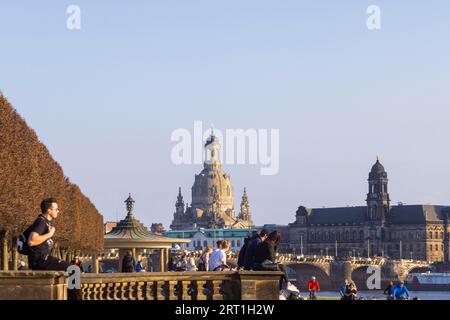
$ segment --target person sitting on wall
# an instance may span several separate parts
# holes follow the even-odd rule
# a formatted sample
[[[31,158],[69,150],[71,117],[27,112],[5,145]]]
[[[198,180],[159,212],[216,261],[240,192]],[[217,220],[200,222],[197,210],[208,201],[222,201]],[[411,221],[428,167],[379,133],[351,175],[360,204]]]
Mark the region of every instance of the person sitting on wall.
[[[57,200],[53,198],[47,198],[42,201],[40,206],[41,210],[41,214],[36,219],[31,227],[31,231],[28,240],[28,245],[31,251],[28,256],[29,264],[29,268],[32,270],[42,270],[63,271],[67,271],[69,264],[65,261],[52,256],[51,253],[54,243],[52,239],[57,229],[51,225],[52,221],[58,217],[59,212]]]

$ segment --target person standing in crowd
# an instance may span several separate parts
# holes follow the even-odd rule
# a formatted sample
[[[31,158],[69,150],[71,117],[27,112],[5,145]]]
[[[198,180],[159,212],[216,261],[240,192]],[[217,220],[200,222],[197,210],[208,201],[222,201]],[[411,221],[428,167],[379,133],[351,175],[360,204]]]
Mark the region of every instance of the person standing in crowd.
[[[175,271],[176,269],[175,263],[173,258],[172,255],[169,259],[168,264],[168,271],[171,272]]]
[[[393,291],[393,295],[396,300],[407,300],[411,297],[410,296],[409,292],[403,281],[400,281],[396,287],[394,287]]]
[[[281,237],[279,231],[274,231],[269,234],[265,240],[257,246],[254,257],[254,264],[252,268],[254,270],[280,271],[284,273],[280,281],[280,291],[283,287],[284,284],[287,290],[292,291],[298,291],[298,289],[289,282],[288,274],[286,269],[284,265],[277,263],[276,258],[276,253]]]
[[[266,240],[268,235],[268,231],[266,229],[262,229],[259,234],[256,234],[252,236],[252,238],[249,243],[247,249],[246,247],[244,262],[244,269],[246,270],[250,270],[252,269],[255,262],[255,253],[257,246]]]
[[[352,280],[346,287],[346,291],[345,292],[343,301],[344,300],[356,300],[357,296],[357,289],[356,285]]]
[[[82,300],[82,290],[80,289],[70,289],[72,290],[68,290],[68,300]],[[79,268],[81,273],[84,273],[84,268],[83,268],[81,260],[80,260],[78,255],[76,255],[72,261],[71,260],[70,265],[73,265],[78,267]]]
[[[195,255],[194,253],[190,253],[187,262],[187,271],[193,272],[197,271],[197,268],[195,260]]]
[[[75,265],[79,267],[81,272],[84,273],[84,268],[83,268],[81,260],[80,260],[78,255],[77,254],[71,262],[70,265]]]
[[[240,251],[239,252],[237,265],[239,270],[244,269],[245,260],[245,256],[247,248],[250,242],[251,238],[250,236],[249,236],[244,239],[244,243]]]
[[[142,261],[140,258],[136,264],[136,267],[135,268],[136,272],[144,272],[146,271],[142,263]]]
[[[222,266],[226,265],[226,259],[227,261],[226,254],[224,248],[226,245],[225,241],[221,240],[220,240],[216,242],[217,247],[211,254],[209,264],[209,270],[212,271],[221,271]]]
[[[320,285],[315,276],[314,275],[308,283],[308,290],[310,294],[310,296],[309,294],[310,300],[316,300],[317,298],[317,292],[320,292]]]
[[[209,267],[210,256],[212,252],[212,248],[211,247],[207,247],[204,251],[199,260],[198,269],[198,271],[208,271],[210,270]]]
[[[42,201],[40,206],[41,210],[41,213],[30,228],[29,232],[28,243],[31,252],[28,256],[30,270],[42,270],[63,271],[67,271],[69,264],[65,261],[52,256],[50,255],[54,244],[52,238],[56,232],[55,227],[51,226],[52,221],[58,217],[59,212],[57,200],[53,198],[47,198]]]
[[[344,283],[340,288],[341,300],[356,300],[357,294],[357,289],[356,284],[352,281],[351,281],[346,278],[345,280],[344,278]]]
[[[347,291],[347,289],[350,283],[348,279],[346,278],[345,277],[344,282],[339,288],[339,292],[341,297],[341,300],[345,300],[345,295]]]
[[[176,267],[176,271],[180,272],[187,271],[187,255],[185,254],[184,253],[178,261],[177,260]]]
[[[387,287],[384,291],[383,294],[387,296],[385,297],[389,300],[391,300],[393,299],[393,295],[394,285],[393,281],[390,281],[388,286]]]
[[[128,251],[125,255],[122,261],[122,272],[125,273],[129,273],[136,272],[135,265],[136,267],[136,263],[134,257],[130,254],[132,253]]]

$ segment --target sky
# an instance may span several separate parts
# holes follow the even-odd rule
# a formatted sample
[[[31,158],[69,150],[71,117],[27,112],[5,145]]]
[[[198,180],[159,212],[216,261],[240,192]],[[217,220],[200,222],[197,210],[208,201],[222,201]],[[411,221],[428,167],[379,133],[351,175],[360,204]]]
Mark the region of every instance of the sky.
[[[135,215],[147,225],[161,221],[167,229],[173,217],[178,187],[182,187],[185,202],[191,203],[190,188],[203,165],[176,165],[171,161],[172,133],[181,128],[193,131],[195,121],[203,121],[206,130],[211,122],[217,130],[236,129],[280,129],[279,174],[263,177],[258,165],[224,165],[224,170],[231,174],[235,192],[235,204],[238,209],[242,191],[246,186],[255,224],[286,224],[294,221],[298,206],[323,207],[365,205],[368,173],[378,154],[389,175],[392,203],[449,205],[450,157],[450,3],[446,0],[414,1],[357,1],[243,0],[83,1],[1,1],[0,8],[0,89],[33,129],[70,178],[90,198],[107,221],[123,218],[125,213],[124,201],[130,192],[136,201]],[[66,25],[69,5],[78,5],[81,11],[81,30],[69,30]],[[368,5],[380,7],[381,30],[369,30],[366,26]]]

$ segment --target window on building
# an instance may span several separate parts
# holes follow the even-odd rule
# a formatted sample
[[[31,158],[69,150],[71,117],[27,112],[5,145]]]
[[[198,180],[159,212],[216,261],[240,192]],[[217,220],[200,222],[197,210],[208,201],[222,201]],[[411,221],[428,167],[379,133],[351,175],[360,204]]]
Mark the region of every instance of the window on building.
[[[439,239],[439,234],[436,230],[435,235],[435,239]]]
[[[205,240],[204,239],[203,246],[205,249],[208,245],[207,241]]]
[[[430,243],[429,248],[430,249],[428,250],[433,251],[433,247]]]
[[[241,247],[241,241],[239,240],[237,240],[237,247]]]
[[[439,251],[439,246],[437,243],[435,246],[435,251]]]
[[[433,234],[430,230],[429,235],[429,239],[432,239],[433,238]]]
[[[233,239],[231,242],[231,247],[235,247],[235,242]]]

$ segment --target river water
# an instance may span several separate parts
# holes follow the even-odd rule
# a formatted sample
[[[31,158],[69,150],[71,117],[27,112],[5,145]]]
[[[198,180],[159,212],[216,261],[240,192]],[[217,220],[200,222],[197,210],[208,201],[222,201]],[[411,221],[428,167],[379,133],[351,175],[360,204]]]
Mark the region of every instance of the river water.
[[[422,300],[450,300],[450,292],[441,292],[419,291],[410,291],[410,295],[412,298],[416,297]],[[368,298],[381,299],[385,299],[385,296],[383,295],[383,291],[362,291],[358,292],[358,297]],[[323,292],[319,292],[317,296],[330,297],[340,297],[339,292],[329,292],[325,291]],[[309,294],[302,292],[302,296],[303,295],[307,297]]]

